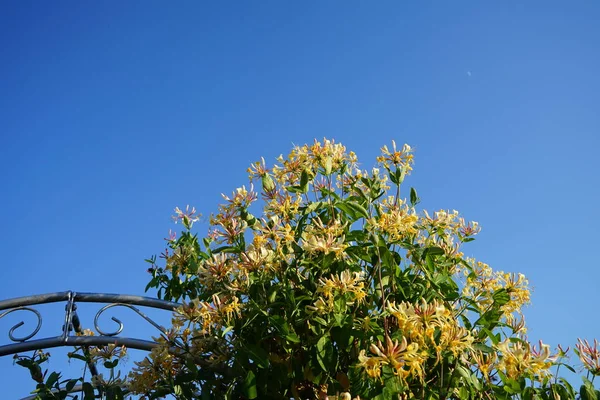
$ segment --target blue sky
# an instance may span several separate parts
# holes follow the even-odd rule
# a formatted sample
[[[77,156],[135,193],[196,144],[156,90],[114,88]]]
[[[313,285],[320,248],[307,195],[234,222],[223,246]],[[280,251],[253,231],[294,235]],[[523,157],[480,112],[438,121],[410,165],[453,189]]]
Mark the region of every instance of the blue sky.
[[[292,147],[323,137],[334,138],[356,152],[365,167],[370,167],[383,144],[407,142],[417,149],[415,171],[406,184],[416,187],[426,209],[455,209],[484,226],[481,235],[465,252],[501,270],[526,273],[534,289],[533,303],[526,311],[531,339],[572,345],[578,336],[592,338],[600,331],[596,315],[596,287],[600,274],[596,257],[600,194],[598,187],[600,108],[600,3],[592,1],[462,2],[278,2],[181,2],[171,7],[159,1],[122,2],[5,2],[0,7],[0,172],[3,185],[0,208],[2,269],[2,298],[65,290],[142,294],[148,277],[143,259],[162,250],[173,207],[191,204],[208,216],[224,194],[247,182],[246,167],[263,155],[269,162]],[[12,360],[2,359],[4,391],[11,399],[32,389],[25,370],[4,367]],[[5,333],[12,324],[3,319],[0,327]],[[59,330],[60,309],[54,319]]]

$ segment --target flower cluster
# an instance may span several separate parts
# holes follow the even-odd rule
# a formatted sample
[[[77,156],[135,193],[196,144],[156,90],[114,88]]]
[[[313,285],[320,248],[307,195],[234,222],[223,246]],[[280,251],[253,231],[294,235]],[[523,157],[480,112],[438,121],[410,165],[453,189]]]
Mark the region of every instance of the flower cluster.
[[[539,342],[539,349],[529,343],[521,340],[515,341],[506,340],[495,346],[500,353],[500,359],[496,368],[503,372],[508,377],[514,379],[525,377],[533,379],[539,379],[550,375],[550,370],[556,358],[555,355],[551,355],[550,349],[549,345]]]
[[[169,237],[164,268],[154,268],[151,284],[165,300],[184,300],[173,319],[173,328],[160,339],[161,345],[131,373],[133,393],[163,393],[175,379],[180,393],[214,398],[234,395],[240,398],[353,398],[426,398],[494,398],[495,393],[516,393],[527,378],[538,395],[548,393],[547,380],[557,360],[545,343],[536,347],[526,341],[522,307],[530,302],[529,282],[523,275],[492,270],[487,264],[464,257],[462,246],[474,239],[481,229],[476,222],[468,222],[457,210],[417,211],[419,199],[413,188],[408,199],[400,197],[400,187],[414,167],[413,149],[409,145],[382,147],[377,167],[369,171],[359,169],[357,156],[335,141],[326,139],[294,148],[287,156],[281,155],[271,167],[263,157],[248,168],[250,184],[236,189],[211,217],[208,236],[201,241],[188,231],[197,217],[195,209],[176,210],[176,221],[183,221],[186,231]],[[599,370],[597,346],[582,342],[576,348],[585,367],[594,375]]]
[[[392,243],[398,242],[403,239],[408,235],[412,235],[418,232],[416,225],[419,219],[414,209],[405,204],[402,200],[392,196],[390,196],[377,205],[378,211],[377,216],[368,220],[368,229],[379,233],[383,235]]]
[[[325,255],[332,253],[339,258],[343,256],[345,249],[349,246],[345,242],[345,238],[344,234],[346,226],[338,220],[334,220],[329,224],[325,225],[317,216],[302,234],[302,247],[307,254],[316,253],[321,253]]]
[[[408,344],[406,338],[402,338],[401,343],[397,340],[393,341],[387,335],[385,346],[379,341],[375,344],[371,344],[370,349],[372,356],[367,356],[365,350],[362,349],[358,357],[359,361],[358,366],[364,369],[369,377],[374,378],[380,378],[382,368],[387,365],[392,369],[394,374],[398,376],[404,381],[411,376],[423,380],[424,373],[423,363],[427,357],[420,351],[417,343]]]
[[[600,352],[598,340],[594,339],[592,346],[587,340],[578,339],[578,342],[576,346],[576,351],[582,363],[584,368],[590,372],[594,376],[600,375]]]
[[[179,307],[176,311],[173,322],[175,326],[183,326],[187,324],[195,324],[201,327],[201,334],[209,334],[221,328],[231,322],[232,318],[241,316],[242,305],[237,296],[232,296],[226,301],[221,300],[220,296],[216,295],[212,295],[212,302],[201,301],[196,298],[190,302]]]
[[[406,168],[407,172],[412,171],[412,165],[414,162],[414,155],[412,154],[413,150],[408,144],[404,144],[401,150],[397,150],[395,141],[392,140],[392,151],[390,151],[386,145],[381,148],[382,154],[377,157],[377,161],[382,164],[385,168],[389,169],[393,167],[396,168]]]
[[[502,271],[494,271],[485,263],[471,259],[466,259],[473,269],[470,273],[467,269],[464,273],[468,273],[467,279],[462,291],[462,295],[474,302],[481,310],[488,310],[495,301],[494,295],[501,289],[505,290],[509,297],[505,304],[500,307],[503,316],[508,324],[512,324],[515,320],[516,316],[522,316],[522,307],[530,303],[530,290],[528,286],[528,281],[523,274],[506,273]]]
[[[319,286],[317,290],[319,297],[313,306],[307,306],[307,310],[323,313],[331,312],[334,308],[334,299],[339,298],[344,299],[344,305],[349,306],[363,302],[367,294],[365,290],[363,273],[359,272],[353,272],[346,270],[337,275],[335,275],[330,278],[321,278],[319,281]]]

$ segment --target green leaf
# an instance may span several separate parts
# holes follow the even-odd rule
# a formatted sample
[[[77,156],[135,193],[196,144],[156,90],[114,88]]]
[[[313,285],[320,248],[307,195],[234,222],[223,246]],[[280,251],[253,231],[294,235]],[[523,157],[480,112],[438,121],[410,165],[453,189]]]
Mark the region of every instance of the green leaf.
[[[225,328],[221,333],[221,337],[227,337],[225,336],[235,328],[233,326],[229,326]]]
[[[279,287],[275,285],[274,285],[269,288],[268,297],[269,304],[270,303],[274,303],[276,299],[278,293]]]
[[[522,392],[521,384],[516,380],[508,377],[503,373],[501,371],[497,371],[501,379],[504,384],[503,388],[505,392],[512,395],[513,394],[517,394]]]
[[[78,379],[70,379],[67,383],[65,388],[67,392],[70,392],[77,383],[80,380]]]
[[[250,344],[245,346],[246,351],[249,357],[248,358],[252,360],[259,368],[268,368],[269,362],[268,353],[261,346],[255,345]]]
[[[329,337],[326,335],[321,337],[317,343],[316,349],[317,351],[317,360],[319,364],[324,371],[332,373],[335,368],[335,358],[334,349]]]
[[[297,185],[292,185],[294,186],[288,186],[287,185],[286,190],[292,193],[303,193],[303,190],[301,186]]]
[[[509,294],[506,289],[502,288],[494,292],[493,296],[492,294],[492,298],[494,301],[494,305],[501,307],[508,303],[511,299]]]
[[[415,189],[411,187],[410,194],[410,200],[411,206],[415,206],[420,202],[420,198],[419,198]]]
[[[481,351],[483,353],[489,354],[494,353],[494,349],[491,347],[481,343],[477,343],[473,344],[473,349]]]
[[[445,254],[444,250],[442,248],[435,246],[434,246],[426,248],[423,252],[423,254],[422,256],[424,260],[427,255],[433,256],[436,255],[441,255]]]
[[[426,266],[427,266],[429,272],[432,273],[435,271],[435,264],[433,260],[433,257],[428,254],[425,257]]]
[[[245,378],[243,384],[243,391],[245,396],[249,399],[254,399],[258,397],[256,383],[256,379],[255,375],[252,371],[248,371],[248,373]]]
[[[85,382],[82,386],[82,390],[84,394],[84,396],[83,400],[95,400],[95,395],[94,390],[92,386],[89,382]]]
[[[481,390],[482,386],[481,383],[477,377],[467,368],[459,364],[456,368],[456,372],[465,379],[465,381],[468,385],[473,387],[477,390]]]
[[[297,334],[292,332],[291,334],[285,335],[285,339],[289,342],[296,343],[300,343],[301,341]]]
[[[499,310],[495,309],[491,309],[483,314],[475,323],[474,325],[477,325],[485,327],[491,330],[496,326],[502,314]],[[480,333],[480,337],[484,337],[485,335],[484,329]]]
[[[384,392],[386,396],[393,396],[404,391],[404,388],[399,378],[395,376],[392,377],[385,380]]]
[[[60,374],[56,372],[52,372],[47,379],[46,384],[48,387],[52,387],[60,378]]]
[[[218,248],[217,248],[212,251],[213,254],[224,253],[239,253],[239,251],[236,247],[228,246],[222,246]]]
[[[324,170],[325,168],[325,173],[326,175],[330,175],[332,171],[332,161],[333,161],[332,157],[327,157],[325,163]]]
[[[307,187],[309,180],[309,176],[307,170],[303,170],[301,174],[300,183],[301,192],[306,193],[308,188]]]
[[[347,202],[348,206],[352,208],[357,214],[365,218],[369,218],[369,214],[366,208],[359,204],[355,202]]]
[[[575,369],[571,366],[567,364],[561,363],[562,367],[563,366],[573,373],[577,373]]]
[[[396,185],[398,185],[399,184],[397,170],[393,172],[392,172],[387,168],[385,169],[387,169],[389,173],[389,177],[392,183],[393,183]]]
[[[582,379],[584,383],[581,387],[580,390],[580,395],[582,400],[598,400],[597,394],[595,389],[592,383],[586,377],[582,377]]]
[[[104,367],[108,369],[111,369],[116,367],[118,363],[118,361],[120,360],[116,359],[112,361],[105,361],[104,363]]]
[[[347,204],[345,202],[339,201],[341,202],[337,202],[335,206],[346,214],[353,220],[359,219],[358,218],[358,217],[355,210]]]
[[[311,202],[311,203],[307,205],[303,212],[305,215],[309,214],[315,211],[319,208],[323,207],[324,203],[320,201],[314,201],[316,202]]]
[[[106,400],[122,400],[124,399],[122,390],[120,387],[116,386],[114,387],[110,387],[107,391],[106,396]],[[176,390],[180,386],[175,386]]]
[[[570,398],[575,398],[575,393],[574,389],[570,383],[564,378],[560,377],[562,378],[559,378],[559,382],[563,385],[562,386],[558,385],[554,385],[554,386],[558,386],[565,390],[568,394],[568,396],[566,395],[563,397],[567,399]]]

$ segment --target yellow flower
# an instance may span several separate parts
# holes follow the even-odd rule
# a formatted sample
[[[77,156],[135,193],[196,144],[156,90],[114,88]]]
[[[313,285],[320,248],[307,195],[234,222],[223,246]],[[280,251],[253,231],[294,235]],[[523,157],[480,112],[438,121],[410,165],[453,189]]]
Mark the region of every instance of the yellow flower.
[[[249,178],[251,181],[256,178],[261,178],[268,174],[269,170],[266,166],[266,163],[264,157],[261,157],[261,161],[257,161],[251,164],[251,166],[247,169],[248,175],[249,173]]]
[[[413,343],[417,343],[422,351],[431,350],[436,356],[438,362],[442,359],[444,352],[448,351],[457,356],[461,353],[471,349],[474,338],[468,330],[460,326],[452,311],[437,299],[429,303],[423,300],[420,304],[412,304],[404,302],[397,305],[393,302],[388,302],[387,310],[396,320],[399,329],[404,337],[409,339]],[[438,331],[440,335],[438,339],[435,338]]]
[[[337,237],[331,234],[324,236],[314,235],[306,232],[302,234],[302,248],[308,253],[318,253],[320,252],[326,255],[333,252],[339,259],[341,257],[344,251],[348,246],[345,242],[345,236]]]
[[[401,150],[397,150],[395,141],[392,140],[392,151],[390,151],[386,145],[381,148],[382,155],[377,157],[377,161],[387,168],[393,166],[397,168],[405,168],[408,173],[412,170],[412,165],[414,161],[414,157],[412,153],[412,148],[408,144],[404,144]]]
[[[363,368],[370,378],[379,378],[381,374],[381,366],[386,365],[391,367],[396,375],[405,380],[409,377],[414,377],[422,380],[424,376],[424,368],[423,364],[426,359],[423,354],[419,352],[419,346],[415,343],[408,344],[405,337],[400,342],[397,340],[393,341],[388,335],[385,346],[379,340],[377,344],[370,344],[370,350],[375,356],[368,357],[363,349],[359,354],[359,367]]]
[[[527,377],[533,379],[539,379],[551,375],[550,369],[553,363],[555,357],[550,354],[549,346],[540,342],[540,349],[533,347],[527,342],[523,341],[513,342],[506,340],[495,346],[501,353],[498,369],[504,372],[509,378],[516,379],[523,377]]]
[[[225,281],[231,273],[235,265],[235,261],[225,253],[212,254],[211,258],[200,263],[197,274],[201,283],[211,289],[216,284]]]
[[[370,357],[366,356],[365,350],[361,350],[358,357],[359,362],[358,365],[359,367],[364,369],[367,375],[372,378],[376,379],[380,378],[381,374],[381,369],[383,361],[383,357]]]
[[[498,359],[496,352],[486,353],[479,351],[471,351],[471,357],[474,361],[474,365],[481,371],[485,379],[489,381],[489,375],[491,371],[495,368],[495,365]]]
[[[367,228],[388,236],[389,241],[394,242],[401,240],[407,235],[414,234],[418,232],[416,225],[418,221],[418,217],[413,209],[411,208],[402,201],[391,196],[380,203],[380,216],[372,218],[367,221]]]
[[[221,305],[219,312],[224,316],[226,321],[228,322],[232,319],[234,315],[241,317],[241,311],[242,305],[239,300],[236,296],[232,296],[229,302]]]
[[[285,221],[289,221],[297,214],[300,207],[302,203],[302,197],[298,195],[294,196],[286,192],[282,194],[278,193],[273,199],[268,202],[265,208],[265,211],[268,216],[277,216]]]
[[[169,346],[163,338],[158,338],[159,344],[157,347],[153,348],[148,357],[139,362],[135,362],[136,366],[132,370],[129,375],[128,384],[128,389],[134,394],[145,394],[155,389],[164,381],[165,377],[177,376],[179,371],[184,368],[184,358],[180,358],[175,356],[169,352]]]
[[[265,242],[264,245],[259,247],[252,244],[241,254],[241,261],[240,266],[250,272],[255,271],[260,268],[265,268],[267,269],[272,268],[274,260],[274,253]]]
[[[320,285],[316,292],[323,293],[327,299],[333,298],[336,295],[352,294],[355,300],[361,301],[366,295],[364,288],[364,277],[362,273],[345,270],[340,273],[339,276],[333,276],[330,278],[322,278],[318,281]]]
[[[512,324],[516,317],[521,314],[522,307],[530,302],[530,291],[527,280],[523,274],[514,274],[501,271],[494,272],[487,264],[471,259],[466,260],[472,267],[472,274],[467,270],[463,271],[470,276],[468,276],[462,291],[463,296],[468,298],[477,303],[481,310],[487,309],[493,302],[493,296],[495,292],[505,288],[510,298],[508,302],[501,307],[504,319],[508,324]]]
[[[306,306],[307,310],[321,314],[326,314],[332,311],[333,309],[333,302],[329,300],[326,300],[321,297],[319,297],[315,303],[311,306]]]
[[[91,359],[95,362],[99,360],[105,360],[103,361],[111,360],[114,358],[122,359],[126,357],[127,353],[127,349],[123,346],[118,346],[114,344],[107,344],[109,345],[98,347],[90,347],[89,352]]]

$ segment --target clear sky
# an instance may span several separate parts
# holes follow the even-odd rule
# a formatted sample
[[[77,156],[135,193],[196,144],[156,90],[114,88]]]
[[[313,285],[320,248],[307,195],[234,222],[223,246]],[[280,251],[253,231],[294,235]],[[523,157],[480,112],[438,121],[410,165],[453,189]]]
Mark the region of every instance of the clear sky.
[[[365,168],[370,168],[381,146],[394,140],[416,147],[416,167],[406,184],[416,187],[426,209],[455,209],[484,226],[481,235],[464,251],[498,269],[526,273],[534,289],[533,304],[526,309],[531,340],[543,339],[551,344],[573,344],[577,337],[600,336],[597,312],[599,203],[600,55],[600,3],[596,1],[376,1],[264,1],[224,2],[183,1],[169,6],[164,1],[130,1],[122,2],[13,1],[0,3],[0,210],[1,298],[65,290],[142,294],[148,277],[143,259],[162,250],[174,206],[193,205],[206,215],[214,211],[221,194],[247,183],[246,167],[261,156],[270,161],[293,146],[327,136],[356,151]],[[13,360],[0,359],[3,398],[14,398],[33,389],[25,369],[4,367]],[[60,330],[60,310],[45,320],[45,328]],[[11,325],[6,318],[0,321],[2,344]]]

